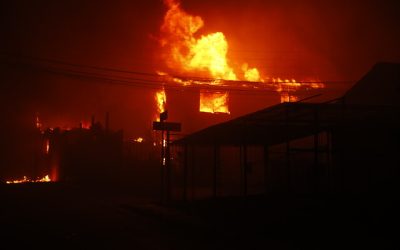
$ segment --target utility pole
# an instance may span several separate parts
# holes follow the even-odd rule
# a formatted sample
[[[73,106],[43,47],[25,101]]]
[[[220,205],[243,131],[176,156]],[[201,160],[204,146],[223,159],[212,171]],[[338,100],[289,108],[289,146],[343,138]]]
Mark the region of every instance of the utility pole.
[[[157,121],[153,122],[153,130],[161,131],[162,138],[161,157],[161,198],[162,204],[164,201],[169,202],[171,193],[171,173],[170,158],[171,160],[170,153],[170,131],[174,131],[178,132],[181,131],[181,124],[173,122],[165,122],[168,118],[168,111],[163,111],[165,112],[160,113],[160,120],[158,123]],[[164,140],[164,134],[166,131],[166,140]]]
[[[161,170],[160,168],[161,174],[161,189],[160,191],[161,201],[163,204],[165,197],[166,199],[165,192],[164,188],[165,186],[165,171],[164,169],[166,164],[165,157],[165,148],[164,131],[165,133],[164,126],[164,122],[168,117],[168,113],[169,112],[165,111],[161,113],[160,114],[160,122],[162,126],[161,133]]]

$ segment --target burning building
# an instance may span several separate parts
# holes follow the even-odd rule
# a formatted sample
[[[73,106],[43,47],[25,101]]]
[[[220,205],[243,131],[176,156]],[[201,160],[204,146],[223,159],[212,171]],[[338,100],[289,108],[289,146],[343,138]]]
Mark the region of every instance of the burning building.
[[[223,118],[215,118],[209,117],[201,122],[195,122],[196,129],[203,127],[200,123],[214,124],[221,120],[227,120],[230,114],[234,117],[279,102],[292,102],[314,94],[320,89],[325,87],[324,83],[316,79],[299,81],[288,77],[265,76],[258,68],[252,66],[245,62],[237,62],[229,59],[229,41],[223,32],[218,32],[203,34],[201,29],[206,25],[202,17],[193,15],[185,11],[178,0],[164,0],[167,9],[160,30],[161,59],[165,62],[166,70],[158,73],[160,82],[164,82],[165,87],[155,94],[159,108],[161,96],[164,107],[168,95],[168,107],[174,108],[174,105],[169,103],[174,99],[170,90],[178,88],[193,99],[197,99],[196,107],[191,110],[191,114],[185,114],[185,110],[181,103],[177,109],[182,115],[177,120],[185,120],[184,116],[195,117],[194,110],[201,113],[207,113],[221,116]],[[252,101],[257,100],[258,104],[247,105],[243,103],[243,93],[248,93],[261,94],[260,98],[253,97]],[[187,133],[195,130],[191,128],[184,128]],[[182,101],[187,105],[191,102]],[[188,120],[185,124],[191,124]]]

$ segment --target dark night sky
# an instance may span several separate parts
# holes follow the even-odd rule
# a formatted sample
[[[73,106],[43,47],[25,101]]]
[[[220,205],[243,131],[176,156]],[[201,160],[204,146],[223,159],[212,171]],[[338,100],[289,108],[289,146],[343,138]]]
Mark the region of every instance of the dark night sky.
[[[200,33],[221,31],[225,33],[230,47],[229,54],[232,64],[248,62],[250,66],[258,67],[264,75],[299,78],[316,77],[324,81],[356,81],[378,61],[400,62],[400,30],[397,16],[400,10],[396,1],[325,1],[253,0],[239,1],[183,0],[182,6],[189,13],[201,16],[206,23]],[[2,1],[0,8],[0,50],[2,54],[52,59],[71,63],[153,73],[157,70],[165,70],[165,66],[158,56],[160,52],[157,39],[165,10],[162,0],[136,1],[121,0],[107,1],[72,0],[46,1],[16,1]],[[28,114],[40,113],[43,120],[54,126],[62,123],[77,124],[81,119],[89,120],[92,113],[102,120],[105,112],[109,111],[111,115],[111,125],[113,129],[124,128],[128,136],[139,136],[147,132],[155,110],[153,99],[153,89],[125,87],[120,85],[102,84],[92,79],[77,79],[24,67],[10,66],[2,62],[2,108],[8,112],[10,127],[17,121],[32,119]]]

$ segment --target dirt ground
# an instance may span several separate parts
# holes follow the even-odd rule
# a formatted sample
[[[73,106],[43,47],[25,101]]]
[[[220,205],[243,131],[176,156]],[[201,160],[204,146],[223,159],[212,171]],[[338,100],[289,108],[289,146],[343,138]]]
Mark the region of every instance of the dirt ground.
[[[175,202],[161,205],[156,199],[138,195],[137,191],[92,185],[77,185],[57,183],[35,183],[29,184],[0,186],[1,207],[0,205],[1,237],[2,245],[10,245],[20,248],[42,247],[56,249],[203,249],[383,249],[399,249],[398,235],[399,213],[398,197],[378,194],[372,195],[291,196],[265,196],[233,197],[187,202]]]

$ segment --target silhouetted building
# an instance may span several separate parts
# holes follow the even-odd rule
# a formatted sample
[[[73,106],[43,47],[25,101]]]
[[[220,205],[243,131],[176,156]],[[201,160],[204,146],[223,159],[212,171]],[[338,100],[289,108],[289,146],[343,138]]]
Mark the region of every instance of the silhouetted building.
[[[68,130],[62,130],[58,128],[46,130],[44,134],[44,143],[48,142],[47,163],[56,174],[58,180],[65,181],[90,182],[91,181],[110,181],[118,177],[121,171],[122,161],[123,134],[122,130],[114,132],[107,128],[103,128],[101,124],[93,121],[91,127],[87,129],[81,127]]]
[[[201,130],[175,142],[178,157],[173,168],[173,182],[177,190],[183,190],[182,196],[192,197],[258,193],[264,192],[271,193],[362,192],[399,192],[400,163],[398,155],[400,148],[400,90],[400,64],[381,63],[376,65],[341,98],[325,103],[283,103]]]

